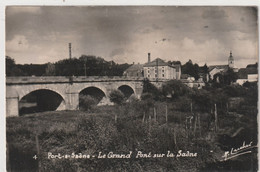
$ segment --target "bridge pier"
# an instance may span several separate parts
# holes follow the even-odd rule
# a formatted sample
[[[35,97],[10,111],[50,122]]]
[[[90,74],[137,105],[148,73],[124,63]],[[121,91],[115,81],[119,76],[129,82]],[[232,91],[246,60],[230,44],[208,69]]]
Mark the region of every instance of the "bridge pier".
[[[68,110],[78,110],[79,108],[79,93],[77,92],[68,92],[70,93],[66,93],[67,97],[66,108]]]
[[[6,117],[19,116],[19,98],[15,91],[8,89],[6,91]]]

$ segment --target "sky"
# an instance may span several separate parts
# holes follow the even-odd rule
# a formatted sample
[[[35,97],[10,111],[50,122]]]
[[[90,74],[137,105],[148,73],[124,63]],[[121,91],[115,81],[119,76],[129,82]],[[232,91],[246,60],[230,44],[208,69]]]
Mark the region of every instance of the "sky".
[[[69,57],[69,51],[68,44],[72,43],[72,56],[77,58],[83,55],[93,55],[101,57],[108,61],[113,60],[118,63],[146,63],[148,51],[151,53],[151,59],[160,58],[166,61],[170,60],[175,61],[179,60],[183,65],[190,59],[195,63],[202,65],[220,65],[227,64],[230,51],[232,51],[236,67],[240,68],[244,67],[248,64],[255,64],[258,60],[258,20],[256,7],[233,7],[213,6],[209,7],[183,6],[74,6],[10,6],[6,8],[6,55],[14,59],[17,64],[41,64],[49,62],[55,62]]]

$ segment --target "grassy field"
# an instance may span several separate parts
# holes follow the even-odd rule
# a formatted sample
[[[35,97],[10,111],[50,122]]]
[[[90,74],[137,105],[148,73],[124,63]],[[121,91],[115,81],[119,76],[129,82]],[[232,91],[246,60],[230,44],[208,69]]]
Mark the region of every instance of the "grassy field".
[[[246,142],[253,141],[254,145],[257,144],[256,116],[249,116],[241,114],[233,113],[219,115],[219,130],[215,133],[213,123],[208,121],[207,114],[201,114],[200,127],[195,130],[194,127],[189,129],[186,124],[186,118],[190,113],[181,111],[173,104],[167,103],[168,120],[167,124],[165,119],[166,109],[166,102],[155,103],[156,115],[156,119],[152,107],[144,119],[142,107],[135,103],[128,103],[120,107],[114,106],[102,106],[96,107],[89,112],[79,111],[62,111],[37,113],[18,117],[7,118],[6,129],[7,127],[7,138],[9,161],[8,165],[12,171],[36,171],[40,169],[42,171],[193,171],[216,170],[244,170],[255,171],[257,168],[257,163],[256,152],[238,157],[228,161],[221,162],[224,152],[232,148],[236,148]],[[179,157],[143,158],[136,158],[138,151],[142,151],[143,153],[160,154],[170,151],[176,155],[181,150],[187,154],[187,151],[197,153],[197,157]],[[51,159],[47,157],[50,152],[54,155],[59,153],[62,155],[75,153],[89,155],[94,157],[79,159],[72,158],[64,159]],[[98,158],[99,151],[106,155],[110,152],[121,154],[126,154],[132,151],[132,155],[130,159],[112,158]],[[118,120],[115,124],[114,117],[115,113],[118,113]],[[39,154],[37,153],[36,138],[37,136],[39,147]],[[240,133],[232,137],[241,126]],[[36,154],[36,161],[34,158]]]

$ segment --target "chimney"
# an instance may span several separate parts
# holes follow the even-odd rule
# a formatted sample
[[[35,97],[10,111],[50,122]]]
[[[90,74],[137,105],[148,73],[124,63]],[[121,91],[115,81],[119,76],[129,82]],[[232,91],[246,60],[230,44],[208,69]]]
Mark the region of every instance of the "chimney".
[[[150,54],[149,52],[148,55],[148,63],[151,61]]]

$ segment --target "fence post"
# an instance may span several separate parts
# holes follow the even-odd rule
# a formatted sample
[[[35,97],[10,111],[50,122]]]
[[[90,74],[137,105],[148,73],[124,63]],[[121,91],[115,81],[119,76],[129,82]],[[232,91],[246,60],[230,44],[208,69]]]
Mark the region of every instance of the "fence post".
[[[168,123],[168,105],[166,103],[166,112],[165,116],[166,124]]]
[[[36,136],[36,146],[38,157],[38,172],[41,172],[41,166],[40,155],[40,151],[39,144],[38,135],[36,134],[35,138]]]
[[[201,129],[200,116],[200,112],[198,115],[198,120],[199,132],[200,138],[201,136]]]
[[[191,103],[191,113],[193,113],[193,109],[192,102]]]
[[[142,118],[142,123],[144,123],[145,119],[145,113],[144,111],[143,120]]]
[[[218,125],[217,127],[218,123],[217,111],[217,107],[215,103],[215,113],[214,111],[215,117],[215,132],[219,131],[218,130]]]
[[[156,112],[156,108],[154,106],[154,120],[155,122],[157,117]]]
[[[194,124],[194,135],[195,137],[197,126],[197,116],[194,115],[194,121],[195,119]]]

